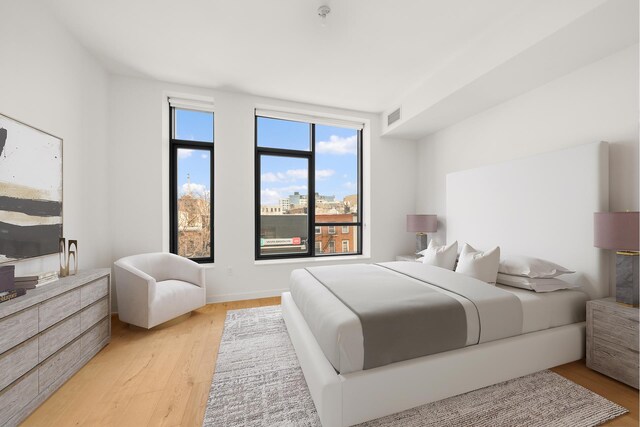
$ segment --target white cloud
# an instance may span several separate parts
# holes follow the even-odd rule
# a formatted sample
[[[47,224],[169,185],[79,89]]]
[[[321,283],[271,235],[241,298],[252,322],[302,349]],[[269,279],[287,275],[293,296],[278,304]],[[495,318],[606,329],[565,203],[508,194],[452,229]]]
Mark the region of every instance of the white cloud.
[[[192,149],[186,149],[180,148],[182,149],[178,149],[178,158],[180,159],[184,159],[190,157],[193,153],[194,150]]]
[[[326,154],[342,155],[349,154],[357,154],[357,136],[355,135],[346,138],[335,135],[331,135],[328,141],[321,141],[317,143],[316,149],[317,153]]]
[[[317,180],[320,180],[328,178],[334,175],[335,171],[330,169],[327,169],[323,170],[316,170],[316,174],[315,175]]]
[[[277,174],[270,172],[261,175],[261,181],[264,182],[277,182],[281,181],[280,177],[277,175],[283,175],[279,173]]]
[[[344,187],[350,190],[356,190],[356,183],[351,182],[347,182],[343,184],[343,188]]]
[[[303,179],[306,180],[308,176],[308,171],[305,169],[296,169],[292,170],[287,170],[286,174],[292,181],[301,180]]]
[[[202,155],[201,153],[201,158],[203,159],[207,159],[208,157],[208,153],[203,153]]]
[[[292,185],[292,186],[273,188],[266,188],[261,190],[261,205],[273,205],[278,204],[280,199],[286,198],[292,194],[296,191],[306,193],[307,186],[298,186]]]
[[[181,186],[180,191],[181,189],[180,194],[186,194],[190,191],[192,195],[198,196],[202,196],[208,193],[208,191],[207,186],[203,184],[193,183],[186,183]]]
[[[294,182],[298,180],[306,180],[308,176],[308,171],[305,169],[294,169],[292,170],[288,170],[285,172],[275,172],[277,173],[269,172],[265,173],[261,175],[262,182]]]

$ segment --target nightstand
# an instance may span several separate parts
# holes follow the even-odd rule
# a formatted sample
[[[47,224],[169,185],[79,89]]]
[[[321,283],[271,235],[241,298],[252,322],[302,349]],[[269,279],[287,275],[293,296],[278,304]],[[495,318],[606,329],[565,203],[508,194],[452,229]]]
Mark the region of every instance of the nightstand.
[[[586,323],[586,363],[588,367],[638,389],[639,383],[639,309],[621,305],[615,302],[615,298],[611,297],[587,302]]]
[[[418,262],[419,256],[414,254],[407,254],[403,255],[400,255],[396,256],[396,261],[409,261]]]

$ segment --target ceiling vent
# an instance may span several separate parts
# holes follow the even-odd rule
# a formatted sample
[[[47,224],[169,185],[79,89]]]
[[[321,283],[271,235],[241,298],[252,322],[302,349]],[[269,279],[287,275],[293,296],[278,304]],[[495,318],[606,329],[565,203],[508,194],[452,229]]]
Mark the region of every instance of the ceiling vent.
[[[400,120],[401,116],[401,108],[399,108],[388,114],[387,119],[387,126],[389,126],[396,122]]]

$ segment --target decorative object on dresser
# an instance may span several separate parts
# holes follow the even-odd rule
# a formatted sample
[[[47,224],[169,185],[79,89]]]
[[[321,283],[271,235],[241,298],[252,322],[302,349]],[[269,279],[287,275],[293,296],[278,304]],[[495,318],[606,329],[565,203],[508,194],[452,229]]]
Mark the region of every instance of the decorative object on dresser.
[[[69,239],[68,243],[68,247],[66,247],[65,242],[65,238],[60,237],[59,241],[60,273],[60,277],[65,277],[69,275],[75,275],[78,270],[78,257],[77,240]],[[70,269],[72,258],[73,260],[73,270]]]
[[[416,252],[419,252],[427,248],[428,241],[428,237],[426,233],[432,233],[437,231],[437,216],[435,215],[411,214],[407,216],[407,232],[416,232]]]
[[[617,304],[614,297],[587,301],[586,363],[588,367],[638,389],[639,381],[639,309]]]
[[[0,114],[0,210],[3,214],[0,218],[0,262],[41,256],[56,253],[58,248],[58,239],[62,234],[63,177],[62,172],[62,139]]]
[[[4,374],[0,378],[0,400],[3,409],[0,413],[0,426],[16,426],[50,396],[110,341],[111,330],[110,313],[110,269],[97,269],[81,271],[76,276],[60,279],[48,286],[31,291],[24,297],[0,304],[0,368]]]
[[[55,282],[58,278],[58,272],[54,271],[35,275],[15,277],[15,288],[29,289],[33,289]]]
[[[203,266],[189,259],[170,253],[148,253],[125,257],[118,260],[114,263],[114,269],[118,306],[118,315],[121,321],[139,327],[149,329],[206,305],[205,271]]]
[[[15,271],[15,266],[11,265],[7,265],[5,266],[0,266],[0,292],[15,288],[14,287],[14,283],[15,279],[14,277]]]
[[[603,249],[616,250],[616,302],[636,307],[640,307],[639,270],[640,253],[639,236],[639,223],[640,217],[639,212],[596,212],[594,216],[594,246]]]
[[[19,289],[10,289],[6,291],[1,291],[0,294],[0,303],[5,302],[26,294],[26,289],[21,289],[17,288]]]

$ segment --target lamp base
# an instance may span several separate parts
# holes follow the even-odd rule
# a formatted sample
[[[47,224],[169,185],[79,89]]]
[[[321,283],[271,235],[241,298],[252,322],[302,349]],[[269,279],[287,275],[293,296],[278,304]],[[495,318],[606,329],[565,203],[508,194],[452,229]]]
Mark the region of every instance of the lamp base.
[[[626,305],[636,307],[640,306],[639,274],[640,252],[617,252],[616,257],[616,302]]]
[[[428,247],[428,238],[427,234],[423,233],[417,233],[416,236],[416,253],[420,252]]]

